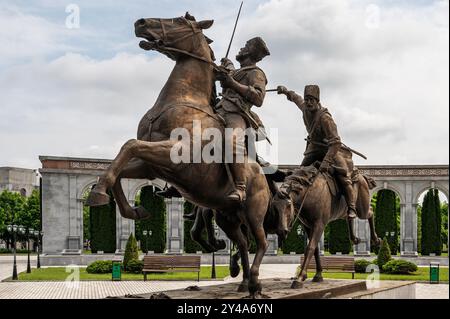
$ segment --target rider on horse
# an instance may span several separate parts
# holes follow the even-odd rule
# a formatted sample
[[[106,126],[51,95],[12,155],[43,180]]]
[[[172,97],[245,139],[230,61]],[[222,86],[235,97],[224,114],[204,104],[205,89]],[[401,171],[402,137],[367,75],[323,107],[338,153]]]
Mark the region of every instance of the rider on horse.
[[[237,156],[246,154],[245,139],[244,132],[249,126],[256,130],[263,126],[258,116],[250,110],[253,105],[261,107],[263,103],[265,95],[265,87],[267,83],[267,79],[265,73],[255,64],[270,54],[265,42],[259,37],[248,40],[245,47],[241,48],[235,59],[240,63],[241,69],[235,69],[233,63],[228,59],[224,57],[221,61],[221,68],[222,72],[217,73],[217,78],[221,83],[223,90],[222,98],[215,107],[216,112],[225,120],[225,127],[233,129],[232,139],[233,151],[233,163],[228,163],[234,180],[235,188],[228,196],[228,199],[239,202],[245,201],[246,197],[245,163],[239,161]],[[172,186],[166,190],[158,192],[158,195],[165,197],[177,196],[178,192]]]
[[[353,171],[352,153],[350,149],[342,144],[338,134],[337,127],[329,111],[320,104],[320,90],[318,85],[306,85],[304,91],[304,99],[293,91],[288,91],[286,87],[282,86],[278,86],[278,94],[285,94],[288,100],[294,102],[303,113],[303,119],[308,133],[306,150],[304,156],[301,166],[308,166],[317,161],[321,161],[320,171],[332,173],[333,171],[343,190],[348,209],[347,213],[348,219],[354,219],[356,216],[356,198],[352,183],[351,175]]]

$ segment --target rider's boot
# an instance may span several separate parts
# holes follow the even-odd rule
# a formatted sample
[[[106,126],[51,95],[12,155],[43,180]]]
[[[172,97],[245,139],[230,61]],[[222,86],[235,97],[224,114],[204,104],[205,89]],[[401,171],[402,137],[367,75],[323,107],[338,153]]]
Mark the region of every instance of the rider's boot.
[[[246,199],[246,192],[245,169],[245,163],[234,163],[229,165],[231,173],[232,173],[235,183],[235,189],[226,197],[230,200],[240,202],[244,202]]]
[[[170,187],[165,189],[166,190],[158,191],[157,190],[156,195],[166,198],[171,198],[173,197],[180,198],[182,197],[180,193],[179,193],[175,187],[171,186]]]
[[[356,212],[356,200],[353,187],[352,182],[350,178],[346,177],[343,181],[342,185],[343,185],[344,196],[348,206],[347,215],[348,219],[354,219],[357,217]]]

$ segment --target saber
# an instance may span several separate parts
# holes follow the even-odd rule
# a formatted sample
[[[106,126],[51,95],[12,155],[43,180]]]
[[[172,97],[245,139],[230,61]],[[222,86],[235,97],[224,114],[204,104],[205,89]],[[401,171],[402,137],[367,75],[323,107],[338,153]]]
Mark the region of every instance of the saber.
[[[266,92],[276,92],[279,90],[277,89],[267,89]]]
[[[229,52],[232,44],[236,29],[237,25],[240,15],[243,3],[243,1],[242,0],[239,10],[235,23],[231,38],[229,44],[226,54],[225,58],[228,58]]]

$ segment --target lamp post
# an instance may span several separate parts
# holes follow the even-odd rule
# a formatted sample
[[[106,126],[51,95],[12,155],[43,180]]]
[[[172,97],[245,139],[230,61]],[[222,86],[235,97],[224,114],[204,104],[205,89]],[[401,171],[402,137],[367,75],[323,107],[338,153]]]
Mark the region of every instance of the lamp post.
[[[13,255],[14,253],[13,262],[13,272],[12,279],[14,280],[18,280],[17,272],[16,253],[16,233],[18,229],[18,226],[16,225],[7,225],[7,230],[8,232],[13,234]]]
[[[304,230],[303,229],[300,224],[299,226],[298,224],[297,231],[297,235],[300,236],[298,237],[303,236],[304,240],[304,255],[306,250],[307,244],[307,242]]]
[[[216,279],[216,275],[215,262],[215,252],[213,249],[212,256],[212,266],[211,275],[211,279]],[[219,232],[217,228],[215,228],[214,233],[214,237],[217,238],[219,234]]]
[[[148,237],[152,236],[152,231],[150,230],[143,230],[143,232],[142,233],[145,239],[145,247],[144,245],[145,249],[147,255],[148,253]]]
[[[32,235],[34,232],[34,230],[32,229],[26,228],[25,232],[26,236],[27,246],[27,273],[31,273],[30,255],[30,243],[29,239],[31,233]]]
[[[36,230],[34,232],[34,236],[36,237],[37,249],[37,267],[39,270],[40,266],[40,247],[39,243],[41,234],[41,232]]]

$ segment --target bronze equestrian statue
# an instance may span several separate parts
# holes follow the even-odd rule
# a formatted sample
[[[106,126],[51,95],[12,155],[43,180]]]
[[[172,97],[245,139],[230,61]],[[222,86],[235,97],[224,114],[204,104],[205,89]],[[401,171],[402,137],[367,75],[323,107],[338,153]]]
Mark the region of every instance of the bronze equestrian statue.
[[[256,64],[270,53],[264,41],[260,37],[256,37],[249,40],[244,47],[240,49],[236,59],[240,64],[240,68],[236,70],[230,59],[224,58],[221,61],[221,65],[227,72],[219,73],[217,77],[220,81],[223,89],[222,98],[215,106],[215,110],[225,121],[226,128],[232,128],[233,132],[228,141],[233,147],[232,161],[228,162],[234,181],[235,187],[228,196],[230,200],[241,202],[245,201],[246,189],[245,163],[239,161],[237,156],[247,154],[245,137],[242,133],[250,127],[257,131],[263,126],[258,116],[250,110],[253,105],[258,107],[262,106],[264,100],[267,81],[265,73]],[[158,195],[168,198],[180,196],[173,186],[165,190],[158,192]],[[247,141],[250,147],[253,147],[254,141]],[[258,159],[253,158],[254,162]]]
[[[286,178],[278,193],[274,196],[271,207],[276,210],[280,216],[288,216],[289,231],[297,218],[308,235],[309,242],[305,250],[305,257],[301,266],[301,270],[292,284],[292,288],[299,288],[307,277],[307,267],[314,253],[316,264],[316,273],[312,281],[319,282],[323,280],[319,254],[318,243],[327,224],[334,220],[347,218],[350,238],[353,244],[357,244],[361,241],[355,236],[353,228],[353,221],[356,216],[369,221],[372,243],[378,245],[380,240],[375,232],[373,214],[370,205],[370,195],[369,190],[376,186],[375,180],[363,175],[353,167],[352,152],[359,153],[342,144],[338,135],[336,126],[329,112],[320,105],[319,86],[305,86],[305,101],[293,91],[289,91],[283,86],[278,86],[278,93],[287,95],[289,100],[295,102],[303,113],[308,133],[307,144],[304,160],[299,168]],[[336,178],[340,183],[335,183]]]
[[[294,102],[303,114],[303,120],[308,133],[306,148],[301,166],[307,166],[312,164],[316,161],[320,161],[321,165],[319,169],[322,172],[331,172],[336,167],[341,168],[339,173],[334,175],[340,183],[344,193],[348,208],[347,215],[350,220],[356,217],[355,197],[350,174],[352,173],[354,167],[352,159],[352,152],[342,144],[338,134],[337,127],[329,111],[320,104],[320,88],[316,85],[306,85],[304,91],[304,99],[293,91],[289,91],[283,86],[278,86],[278,94],[285,94],[288,100]]]
[[[183,197],[199,206],[209,207],[217,211],[216,220],[218,224],[232,241],[236,243],[241,255],[244,273],[248,279],[248,289],[253,297],[257,295],[261,288],[258,278],[260,265],[268,245],[263,226],[264,218],[269,206],[270,192],[266,179],[257,163],[249,161],[243,164],[242,172],[245,183],[245,195],[241,204],[227,197],[237,188],[229,177],[224,163],[204,163],[193,163],[194,154],[192,150],[194,125],[193,121],[201,122],[201,132],[210,127],[223,131],[225,125],[212,109],[213,83],[218,69],[221,74],[221,69],[214,64],[212,51],[202,30],[208,28],[213,24],[213,20],[197,21],[187,13],[186,16],[169,19],[150,18],[136,20],[135,25],[136,36],[145,39],[138,44],[145,50],[156,50],[175,60],[176,64],[154,105],[144,116],[140,122],[136,139],[131,139],[123,145],[120,151],[91,192],[86,202],[88,206],[97,206],[109,203],[107,192],[110,187],[123,217],[136,220],[150,217],[142,207],[132,209],[124,195],[120,180],[124,178],[152,179],[159,178],[175,186]],[[251,269],[249,265],[247,241],[241,230],[243,224],[248,225],[256,241],[257,250]],[[179,146],[190,151],[190,161],[175,163],[171,160],[171,150]],[[188,131],[190,139],[180,141],[176,138],[171,138],[172,131],[183,127]],[[244,89],[240,86],[230,85],[229,76],[223,76],[224,86],[238,90]],[[248,88],[246,93],[250,98],[255,92]],[[201,140],[202,148],[209,142]]]

